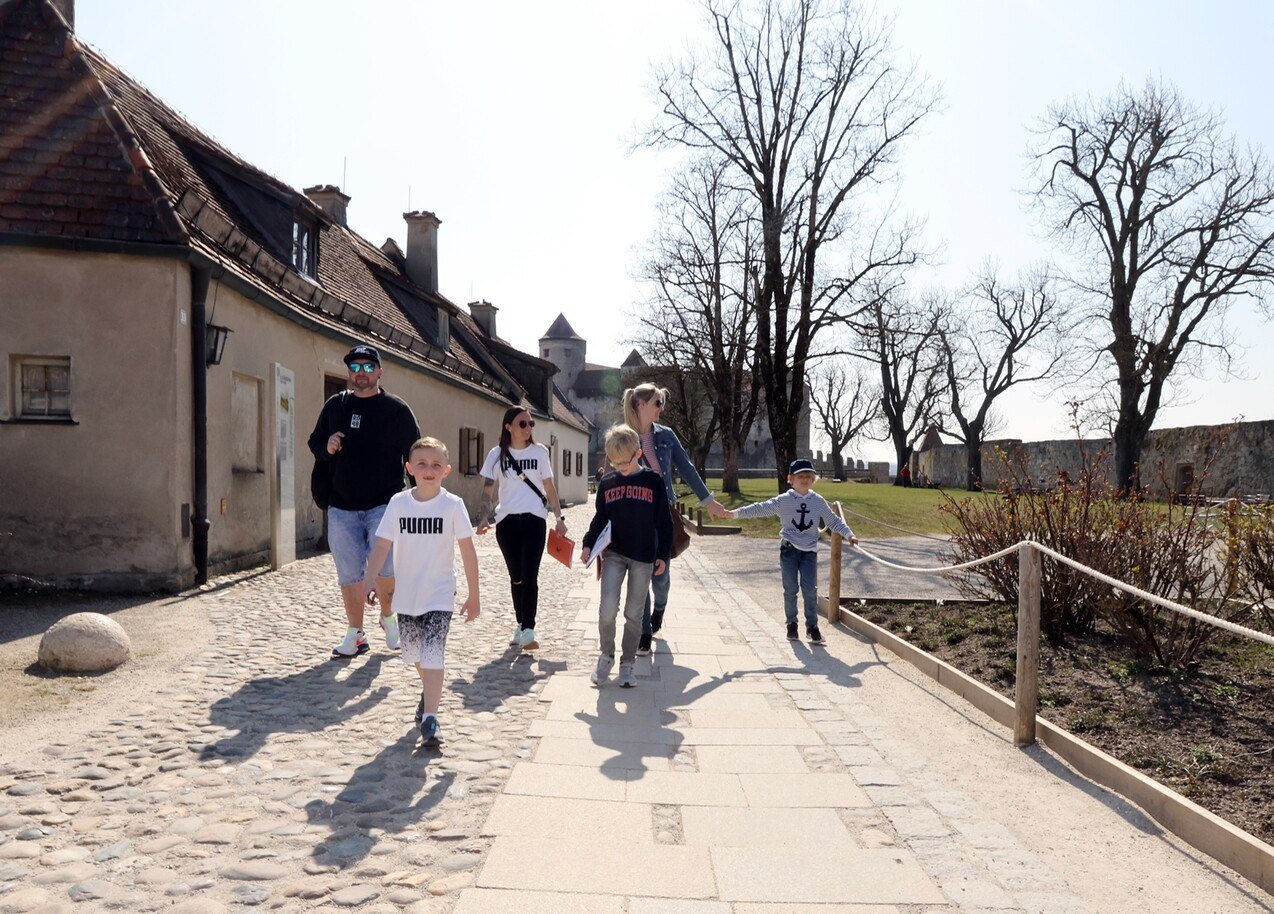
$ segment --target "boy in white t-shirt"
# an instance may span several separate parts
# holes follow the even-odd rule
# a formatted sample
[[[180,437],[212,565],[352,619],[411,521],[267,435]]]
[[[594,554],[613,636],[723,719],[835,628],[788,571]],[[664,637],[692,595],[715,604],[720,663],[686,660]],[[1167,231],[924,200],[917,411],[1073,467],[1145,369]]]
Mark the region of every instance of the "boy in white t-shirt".
[[[366,603],[376,604],[375,577],[393,547],[396,581],[394,608],[399,618],[402,660],[415,664],[422,683],[422,695],[415,718],[426,748],[435,748],[441,743],[437,718],[442,692],[445,645],[456,600],[455,551],[458,542],[467,584],[467,597],[460,612],[467,623],[480,614],[477,557],[472,538],[474,532],[465,506],[461,498],[442,489],[442,480],[451,472],[446,444],[428,436],[415,442],[410,449],[405,471],[415,479],[415,487],[396,494],[390,500],[379,525],[364,582]]]

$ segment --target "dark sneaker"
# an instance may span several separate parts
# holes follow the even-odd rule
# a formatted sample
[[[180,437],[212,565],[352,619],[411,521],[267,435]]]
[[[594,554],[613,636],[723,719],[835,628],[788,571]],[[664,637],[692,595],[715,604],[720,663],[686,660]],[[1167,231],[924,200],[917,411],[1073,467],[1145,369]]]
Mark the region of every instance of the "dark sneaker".
[[[424,696],[423,692],[414,715],[414,721],[416,726],[419,727],[424,717]]]
[[[637,656],[647,656],[651,654],[652,635],[643,633],[640,638],[639,645],[636,652]]]
[[[363,631],[349,628],[343,641],[333,648],[331,657],[341,659],[347,659],[362,655],[369,650],[369,644]]]
[[[652,633],[658,633],[661,629],[665,610],[657,610],[652,612],[651,623]]]
[[[819,626],[811,626],[807,628],[807,636],[810,643],[814,645],[823,645],[826,643],[818,627]]]
[[[788,622],[786,628],[786,637],[790,640],[799,640],[798,625],[796,622]]]
[[[441,743],[441,739],[439,733],[440,728],[436,716],[430,716],[423,721],[419,727],[421,736],[423,741],[423,747],[427,749],[435,749],[439,747]]]

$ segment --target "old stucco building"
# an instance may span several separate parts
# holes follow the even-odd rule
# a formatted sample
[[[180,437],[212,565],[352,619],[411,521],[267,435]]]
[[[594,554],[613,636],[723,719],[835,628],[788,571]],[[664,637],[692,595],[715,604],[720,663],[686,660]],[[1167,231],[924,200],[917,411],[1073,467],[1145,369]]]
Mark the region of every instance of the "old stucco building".
[[[0,461],[0,575],[71,585],[139,589],[183,587],[217,569],[284,557],[320,540],[323,518],[308,494],[311,457],[304,444],[325,398],[345,386],[344,352],[357,343],[371,343],[382,352],[385,388],[409,402],[423,430],[448,442],[454,470],[446,485],[474,507],[481,485],[478,468],[508,406],[522,404],[536,415],[538,439],[551,446],[564,501],[584,500],[589,425],[554,386],[554,366],[498,339],[492,307],[479,302],[466,312],[439,293],[438,218],[427,211],[405,214],[406,243],[372,244],[347,226],[349,197],[329,185],[298,191],[230,153],[73,35],[68,0],[7,0],[0,6]]]

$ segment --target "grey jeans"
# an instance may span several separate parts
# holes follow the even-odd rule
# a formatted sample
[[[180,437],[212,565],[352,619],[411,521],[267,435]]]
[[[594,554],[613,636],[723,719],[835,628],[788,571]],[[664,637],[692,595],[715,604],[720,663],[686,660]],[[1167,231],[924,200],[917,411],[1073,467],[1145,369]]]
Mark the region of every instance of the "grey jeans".
[[[644,607],[654,570],[654,564],[638,562],[608,548],[602,557],[601,594],[599,612],[599,636],[601,652],[614,657],[615,649],[616,626],[622,586],[626,575],[629,580],[624,604],[625,625],[622,641],[621,663],[629,663],[634,661],[641,634]]]

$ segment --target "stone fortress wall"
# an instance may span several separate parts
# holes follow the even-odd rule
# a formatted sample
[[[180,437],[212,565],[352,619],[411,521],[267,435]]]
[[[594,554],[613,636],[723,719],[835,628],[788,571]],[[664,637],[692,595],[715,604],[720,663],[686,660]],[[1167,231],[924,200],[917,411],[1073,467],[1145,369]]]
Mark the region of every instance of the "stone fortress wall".
[[[1190,479],[1201,479],[1203,494],[1213,496],[1274,496],[1274,420],[1152,430],[1142,454],[1142,481],[1157,498],[1187,490]],[[982,450],[984,487],[992,490],[1013,482],[1015,477],[1049,489],[1063,471],[1073,478],[1080,474],[1086,454],[1088,462],[1100,459],[1109,482],[1114,469],[1110,439],[1027,441],[1004,439],[984,443]],[[966,475],[965,446],[959,442],[937,446],[915,455],[912,475],[945,487],[964,487]]]

